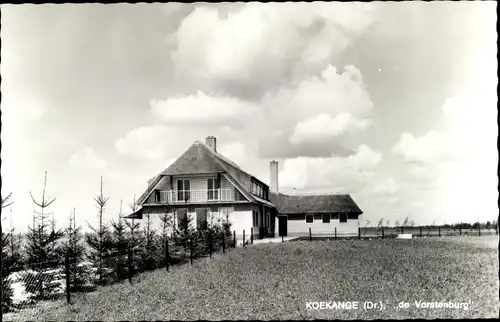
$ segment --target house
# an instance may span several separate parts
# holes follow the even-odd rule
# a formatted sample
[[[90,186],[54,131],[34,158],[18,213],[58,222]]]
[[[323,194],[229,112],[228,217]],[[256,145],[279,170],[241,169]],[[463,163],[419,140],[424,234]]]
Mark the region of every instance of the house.
[[[286,195],[278,191],[278,164],[275,160],[270,163],[271,179],[270,186],[243,170],[236,164],[217,152],[217,139],[209,135],[204,143],[196,141],[169,167],[148,181],[148,187],[137,201],[140,209],[124,218],[142,219],[144,213],[155,214],[168,213],[172,215],[175,227],[184,218],[189,217],[195,229],[201,229],[214,220],[229,221],[239,240],[245,230],[245,239],[249,238],[252,230],[255,239],[259,239],[281,235],[303,235],[308,233],[310,226],[314,232],[333,232],[336,226],[338,233],[356,234],[359,225],[358,216],[363,213],[349,195],[328,194],[320,195]]]

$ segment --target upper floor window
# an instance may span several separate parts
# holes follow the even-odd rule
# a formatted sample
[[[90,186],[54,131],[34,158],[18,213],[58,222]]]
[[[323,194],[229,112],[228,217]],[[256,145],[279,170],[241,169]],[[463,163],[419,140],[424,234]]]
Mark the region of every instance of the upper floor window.
[[[347,215],[346,213],[342,213],[338,216],[340,217],[340,222],[347,222]]]
[[[190,180],[184,179],[180,179],[182,180],[177,180],[177,197],[178,201],[189,201],[190,199]]]
[[[261,198],[268,200],[268,188],[259,183],[252,181],[251,184],[251,193]]]
[[[218,178],[210,178],[208,179],[207,180],[207,196],[208,200],[218,200],[219,198],[220,180],[219,182]]]

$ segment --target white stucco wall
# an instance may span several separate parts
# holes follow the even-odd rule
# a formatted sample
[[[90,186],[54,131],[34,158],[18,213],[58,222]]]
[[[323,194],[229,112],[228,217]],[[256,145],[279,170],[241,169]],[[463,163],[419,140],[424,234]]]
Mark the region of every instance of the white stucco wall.
[[[325,235],[326,234],[335,234],[335,228],[337,228],[337,235],[357,235],[358,233],[359,222],[358,219],[348,219],[347,222],[340,222],[339,219],[330,219],[330,223],[323,223],[322,219],[314,219],[312,223],[306,223],[305,219],[303,220],[288,220],[287,230],[288,232],[288,236],[292,236],[307,235],[308,237],[310,227],[312,235],[319,234]]]

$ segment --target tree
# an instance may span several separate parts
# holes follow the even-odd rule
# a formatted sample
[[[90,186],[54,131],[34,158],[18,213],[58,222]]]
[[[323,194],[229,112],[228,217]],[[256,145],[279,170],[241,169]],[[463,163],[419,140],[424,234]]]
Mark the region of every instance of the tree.
[[[91,273],[85,266],[78,266],[86,256],[85,247],[83,243],[83,235],[81,226],[76,227],[76,210],[75,207],[69,217],[69,225],[65,230],[65,234],[67,238],[66,242],[64,244],[64,248],[69,260],[70,272],[70,291],[83,291],[86,284],[91,283]]]
[[[172,210],[169,204],[165,204],[165,212],[159,215],[160,221],[160,233],[159,240],[161,244],[159,248],[161,249],[162,254],[166,254],[167,250],[167,242],[169,239],[169,233],[172,229],[173,225],[173,219]],[[164,255],[162,258],[162,266],[166,266],[166,259]]]
[[[177,227],[174,228],[174,236],[173,238],[176,245],[183,247],[185,251],[188,251],[191,241],[195,242],[194,239],[196,232],[192,224],[192,219],[188,213],[184,213],[184,215],[179,217]]]
[[[130,220],[125,222],[126,225],[129,229],[130,234],[129,239],[128,250],[133,272],[140,267],[136,260],[136,256],[137,251],[141,248],[140,227],[140,223],[135,221],[135,218],[132,217]],[[133,202],[129,206],[133,215],[139,208],[136,202],[136,198],[134,193]]]
[[[490,228],[491,230],[492,225],[490,221],[487,221],[485,225],[485,228],[489,230]]]
[[[385,225],[387,227],[391,226],[390,225],[390,220],[386,220]]]
[[[398,221],[397,219],[394,223],[394,226],[397,227],[400,225],[399,219]]]
[[[12,240],[12,232],[10,233],[4,234],[2,228],[2,222],[3,218],[0,218],[0,280],[1,284],[0,291],[0,300],[1,304],[0,311],[1,309],[0,315],[13,309],[13,291],[9,279],[8,279],[11,272],[11,268],[15,263],[14,257],[8,257],[7,249],[3,246],[8,246]],[[1,197],[1,209],[9,207],[13,203],[10,199],[13,193],[9,193],[5,198]]]
[[[126,278],[128,273],[127,266],[127,255],[128,245],[129,241],[126,234],[126,226],[122,217],[122,201],[120,201],[120,211],[118,215],[118,219],[111,222],[113,239],[113,247],[114,253],[116,257],[115,264],[116,262],[115,274],[117,280],[121,280]]]
[[[147,271],[156,268],[157,243],[156,238],[157,240],[157,234],[156,230],[152,226],[151,213],[147,210],[144,215],[146,219],[144,230],[144,246],[143,259],[144,267]]]
[[[409,217],[407,216],[404,220],[402,224],[402,227],[407,227],[409,224]]]
[[[28,273],[26,277],[30,282],[26,287],[26,291],[32,294],[31,298],[36,300],[43,299],[53,296],[58,286],[55,280],[55,276],[54,272],[48,272],[49,269],[54,269],[62,264],[60,251],[58,242],[64,235],[63,230],[56,230],[54,225],[48,221],[48,216],[52,214],[47,211],[49,206],[52,205],[56,198],[46,197],[47,173],[46,171],[41,199],[38,202],[30,191],[30,195],[33,202],[40,210],[33,213],[33,227],[28,227],[27,240],[25,251],[28,265],[35,273]]]
[[[86,242],[91,249],[90,251],[89,258],[96,269],[97,267],[97,282],[101,285],[106,284],[110,282],[110,269],[106,264],[106,260],[109,259],[110,252],[112,251],[112,240],[109,228],[103,221],[103,217],[107,203],[108,203],[109,197],[104,197],[103,192],[103,181],[101,176],[100,194],[94,198],[98,216],[98,229],[89,224],[88,225],[92,232],[85,235]]]

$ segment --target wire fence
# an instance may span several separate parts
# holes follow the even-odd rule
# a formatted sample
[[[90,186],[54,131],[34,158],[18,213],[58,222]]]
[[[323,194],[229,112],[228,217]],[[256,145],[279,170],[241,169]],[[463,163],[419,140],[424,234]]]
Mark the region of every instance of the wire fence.
[[[10,273],[3,281],[2,317],[4,321],[21,320],[36,320],[37,313],[63,300],[68,303],[73,303],[78,298],[73,295],[80,293],[87,293],[96,291],[100,287],[126,281],[133,283],[134,277],[144,272],[159,269],[169,270],[172,266],[184,264],[192,265],[195,260],[201,258],[210,258],[216,253],[225,253],[231,248],[236,248],[235,231],[231,234],[221,234],[217,236],[207,235],[200,237],[187,238],[182,241],[175,241],[171,237],[160,247],[156,244],[149,249],[142,247],[129,247],[121,251],[115,251],[98,258],[77,258],[71,257],[66,253],[62,260],[33,263],[10,267]]]
[[[491,228],[483,228],[479,227],[473,228],[456,228],[437,226],[418,226],[396,227],[359,227],[355,230],[348,232],[343,230],[339,230],[335,227],[329,231],[321,229],[308,228],[308,232],[287,233],[285,237],[295,237],[301,240],[309,240],[326,239],[330,240],[341,239],[369,239],[392,238],[396,238],[402,235],[409,235],[413,238],[457,236],[485,236],[498,235],[498,226]]]

